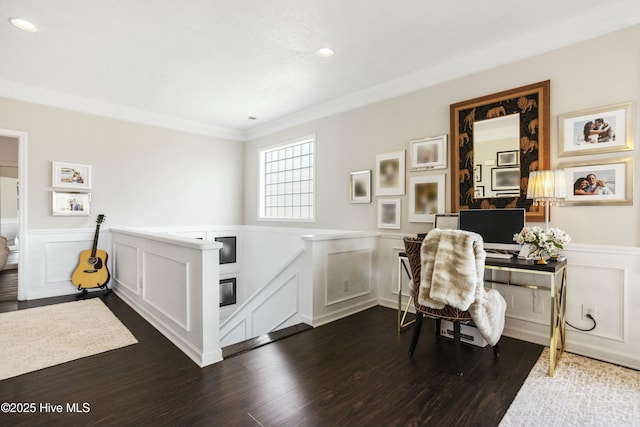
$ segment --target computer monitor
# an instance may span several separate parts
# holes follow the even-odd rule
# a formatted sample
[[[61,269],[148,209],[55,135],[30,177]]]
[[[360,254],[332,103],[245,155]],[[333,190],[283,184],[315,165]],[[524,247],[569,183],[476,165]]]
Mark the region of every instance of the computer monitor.
[[[513,209],[488,209],[484,210],[480,209],[460,210],[459,215],[459,223],[460,229],[475,232],[479,234],[483,237],[485,249],[489,251],[494,250],[504,250],[515,251],[521,249],[521,245],[517,244],[513,239],[514,234],[519,233],[525,225],[525,209],[521,208]]]

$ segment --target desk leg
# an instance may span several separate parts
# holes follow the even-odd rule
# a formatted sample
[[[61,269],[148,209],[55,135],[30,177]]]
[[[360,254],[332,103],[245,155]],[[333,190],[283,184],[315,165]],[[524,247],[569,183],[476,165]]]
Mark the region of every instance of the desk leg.
[[[549,376],[553,376],[557,365],[564,351],[566,342],[566,323],[565,319],[566,307],[566,268],[562,272],[562,278],[559,286],[555,286],[555,274],[552,278],[551,312],[550,335],[550,351]],[[558,338],[560,338],[560,347],[558,350]]]
[[[402,304],[402,273],[403,269],[408,272],[405,264],[403,259],[399,257],[398,264],[398,325],[398,332],[401,332],[403,328],[407,327],[411,325],[415,322],[415,319],[405,323],[406,317],[408,313],[412,301],[413,301],[411,296],[406,306],[403,311]],[[408,273],[408,278],[411,278]]]

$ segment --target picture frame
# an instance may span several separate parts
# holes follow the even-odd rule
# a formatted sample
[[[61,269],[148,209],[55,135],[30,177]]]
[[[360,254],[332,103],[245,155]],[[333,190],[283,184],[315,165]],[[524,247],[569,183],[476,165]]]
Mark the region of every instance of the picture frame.
[[[215,237],[214,240],[223,244],[223,248],[219,252],[219,264],[223,264],[236,263],[236,246],[237,240],[236,236],[230,236],[226,237]]]
[[[415,171],[429,169],[437,169],[446,168],[447,164],[447,134],[438,136],[416,140],[410,142],[410,170]]]
[[[429,175],[414,177],[410,178],[409,205],[409,222],[421,222],[434,223],[436,213],[445,212],[445,174],[438,175]]]
[[[478,183],[482,182],[482,166],[483,165],[479,164],[475,166],[474,171],[474,180],[477,184]]]
[[[520,150],[511,150],[507,151],[497,152],[497,167],[515,166],[520,164]]]
[[[632,101],[563,114],[559,116],[559,157],[579,155],[594,154],[633,150],[634,144],[634,127],[635,105]]]
[[[405,195],[405,150],[376,155],[376,195],[380,196],[401,195]]]
[[[392,199],[378,199],[378,227],[388,229],[400,229],[401,207],[401,198],[394,198]]]
[[[52,161],[52,187],[57,188],[80,190],[87,190],[91,188],[91,165]]]
[[[476,185],[474,188],[474,198],[481,198],[485,196],[485,187]]]
[[[504,191],[519,190],[520,186],[520,166],[513,167],[493,168],[491,169],[492,173],[491,186],[492,191]]]
[[[434,228],[445,229],[459,229],[459,213],[440,213],[435,215]]]
[[[350,199],[351,203],[371,203],[371,170],[363,170],[359,171],[351,172],[350,177]]]
[[[221,307],[236,304],[237,300],[237,279],[235,277],[231,278],[221,279],[219,282],[219,306]]]
[[[75,192],[64,192],[52,191],[52,216],[90,216],[90,211],[91,193]]]
[[[563,204],[567,206],[574,205],[633,205],[633,171],[634,163],[632,157],[619,159],[594,160],[589,162],[569,163],[558,165],[565,171],[566,183],[566,196]],[[587,179],[589,174],[595,174],[592,183],[603,180],[606,192],[602,186],[594,190],[586,188],[580,191],[581,186],[585,184],[582,178]],[[584,192],[595,194],[584,194]]]

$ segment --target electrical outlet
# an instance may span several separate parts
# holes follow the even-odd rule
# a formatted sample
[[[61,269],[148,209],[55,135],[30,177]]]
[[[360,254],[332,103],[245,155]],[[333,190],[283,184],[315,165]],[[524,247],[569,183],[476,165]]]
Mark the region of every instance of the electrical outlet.
[[[589,321],[589,317],[588,319],[587,314],[591,315],[595,320],[596,316],[596,306],[594,305],[586,304],[582,304],[582,320],[587,321]]]
[[[349,281],[348,279],[343,281],[343,290],[344,292],[348,292],[349,288]]]

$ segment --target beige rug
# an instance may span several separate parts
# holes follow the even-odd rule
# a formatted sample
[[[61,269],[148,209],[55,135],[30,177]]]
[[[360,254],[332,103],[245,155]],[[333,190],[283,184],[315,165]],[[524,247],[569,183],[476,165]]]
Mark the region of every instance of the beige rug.
[[[98,297],[84,300],[33,308],[0,314],[0,380],[70,361],[137,343],[136,339],[131,333],[115,316]]]
[[[640,426],[640,371],[629,369],[565,352],[552,378],[547,375],[548,367],[549,349],[546,347],[500,424],[501,427],[520,426],[604,426]]]

